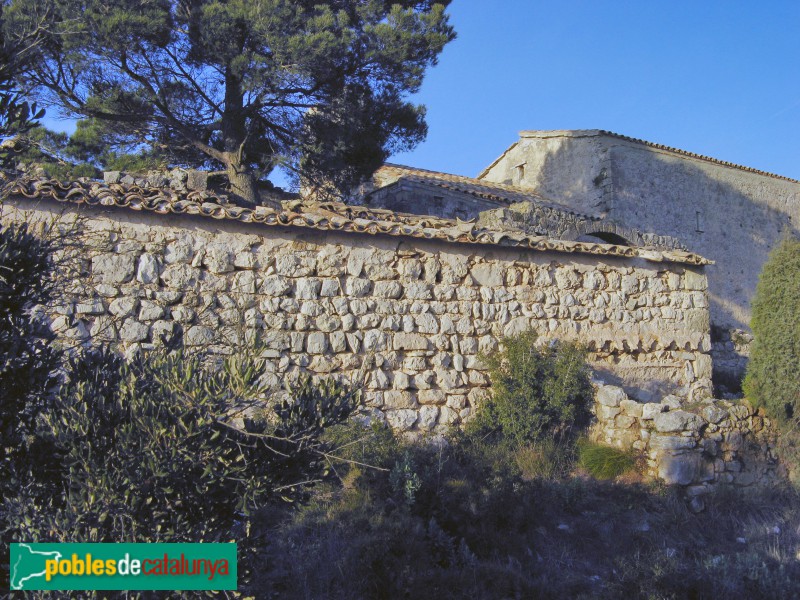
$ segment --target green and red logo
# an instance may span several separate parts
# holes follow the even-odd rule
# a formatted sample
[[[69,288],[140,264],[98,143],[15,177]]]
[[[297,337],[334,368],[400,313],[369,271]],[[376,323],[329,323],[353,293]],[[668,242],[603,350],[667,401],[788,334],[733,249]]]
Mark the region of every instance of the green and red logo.
[[[14,543],[10,549],[10,590],[235,590],[237,586],[237,547],[235,543],[107,543]]]

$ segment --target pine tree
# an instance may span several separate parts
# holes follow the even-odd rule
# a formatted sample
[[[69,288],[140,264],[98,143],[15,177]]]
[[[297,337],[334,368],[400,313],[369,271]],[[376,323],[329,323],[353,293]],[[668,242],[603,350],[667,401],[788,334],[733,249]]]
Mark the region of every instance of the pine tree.
[[[410,148],[425,137],[424,108],[408,102],[405,97],[419,89],[426,68],[434,64],[444,45],[455,37],[444,10],[449,1],[321,0],[12,0],[6,30],[20,27],[46,13],[49,36],[38,48],[30,79],[40,98],[56,103],[70,115],[91,118],[102,126],[105,143],[117,147],[166,149],[186,165],[224,168],[235,194],[251,203],[258,199],[256,183],[280,164],[303,173],[307,183],[317,186],[324,177],[340,190],[348,188],[372,172],[392,151]]]

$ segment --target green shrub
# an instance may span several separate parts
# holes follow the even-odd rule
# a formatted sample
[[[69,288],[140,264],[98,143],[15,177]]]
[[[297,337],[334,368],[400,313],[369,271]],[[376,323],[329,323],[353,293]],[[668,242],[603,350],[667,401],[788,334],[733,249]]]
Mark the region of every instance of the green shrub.
[[[55,382],[54,374],[60,361],[60,354],[53,345],[54,336],[45,322],[32,313],[32,307],[49,303],[53,295],[54,280],[51,275],[53,268],[52,253],[59,246],[56,238],[42,239],[31,234],[26,224],[0,227],[0,540],[0,589],[8,584],[8,540],[21,540],[16,519],[5,505],[5,499],[32,498],[36,503],[46,501],[54,491],[47,482],[52,450],[46,442],[34,436],[38,417],[45,408],[48,392]]]
[[[48,303],[52,297],[53,281],[51,277],[53,243],[36,237],[29,232],[27,225],[14,225],[0,229],[0,480],[5,483],[14,477],[15,464],[26,447],[26,440],[34,431],[36,417],[42,408],[45,391],[52,385],[51,376],[58,362],[58,355],[52,344],[54,335],[43,321],[34,317],[30,311],[34,305]]]
[[[547,438],[558,440],[569,437],[575,429],[588,424],[593,393],[589,379],[590,371],[586,361],[586,351],[575,343],[553,342],[544,346],[536,346],[536,332],[529,331],[503,340],[503,351],[484,358],[489,369],[492,385],[492,394],[478,409],[467,429],[470,436],[495,440],[516,447],[534,443]]]
[[[44,418],[42,436],[52,441],[57,453],[50,460],[60,465],[63,496],[44,506],[15,507],[25,539],[86,542],[215,541],[235,538],[234,528],[243,529],[252,511],[270,503],[295,503],[305,499],[311,485],[322,480],[328,470],[330,446],[321,439],[323,430],[348,418],[357,403],[358,391],[329,380],[316,385],[308,378],[290,390],[290,398],[273,405],[263,419],[256,408],[268,401],[262,379],[263,361],[246,352],[226,359],[221,367],[206,365],[199,356],[188,356],[179,351],[145,354],[128,363],[108,350],[92,350],[70,364],[65,385]]]
[[[606,480],[615,478],[634,469],[636,465],[636,458],[633,452],[620,449],[583,439],[578,444],[578,465],[584,469],[594,478]]]
[[[390,484],[396,496],[400,497],[407,506],[412,506],[416,499],[416,495],[422,485],[422,481],[416,471],[416,467],[409,451],[406,451],[401,458],[395,464],[390,473]]]
[[[800,241],[787,234],[770,255],[761,272],[752,305],[752,327],[754,339],[744,385],[745,394],[754,405],[765,407],[769,413],[783,423],[797,420],[800,415]]]

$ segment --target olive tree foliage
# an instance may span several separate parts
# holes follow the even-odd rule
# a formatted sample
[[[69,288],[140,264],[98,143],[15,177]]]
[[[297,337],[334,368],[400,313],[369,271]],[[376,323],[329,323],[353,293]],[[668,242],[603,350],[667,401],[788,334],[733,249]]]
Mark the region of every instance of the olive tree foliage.
[[[747,398],[757,406],[763,406],[782,423],[797,422],[800,417],[800,240],[787,233],[780,243],[771,253],[761,272],[752,304],[752,318],[751,323],[754,339],[743,388]]]
[[[89,119],[94,133],[107,146],[165,152],[182,165],[218,167],[227,173],[233,193],[248,201],[257,201],[257,182],[280,164],[301,173],[307,185],[347,189],[369,174],[393,151],[410,148],[425,137],[424,109],[405,100],[420,88],[424,73],[454,34],[444,10],[450,0],[357,0],[12,0],[7,27],[15,28],[46,13],[50,33],[38,48],[29,81],[35,86],[38,97],[59,107],[68,114]]]
[[[44,409],[48,391],[55,381],[53,374],[58,365],[59,354],[52,344],[54,337],[46,323],[30,313],[34,306],[48,303],[52,297],[55,282],[51,276],[53,266],[51,255],[56,243],[53,239],[43,239],[30,233],[26,224],[0,227],[0,490],[3,496],[16,491],[24,485],[30,463],[35,461],[38,446],[32,437],[36,429],[36,420]]]
[[[303,500],[311,486],[325,478],[333,457],[322,431],[347,419],[359,403],[360,390],[331,380],[315,383],[309,378],[300,380],[282,401],[273,400],[263,382],[265,361],[246,351],[226,359],[221,365],[210,365],[199,355],[188,355],[178,348],[141,354],[128,362],[106,348],[93,349],[70,361],[65,382],[49,410],[42,417],[39,435],[53,447],[52,461],[59,466],[60,494],[46,507],[23,499],[6,503],[24,538],[55,541],[138,542],[221,541],[245,537],[244,528],[252,511],[270,504],[289,505]]]
[[[38,418],[46,408],[50,389],[56,383],[55,374],[61,354],[53,346],[53,336],[46,324],[32,313],[33,307],[51,301],[55,283],[51,275],[54,267],[51,256],[58,243],[54,238],[43,239],[32,234],[26,225],[0,226],[0,543],[0,587],[7,586],[9,542],[19,540],[17,524],[2,501],[12,498],[37,498],[39,505],[45,504],[54,491],[47,476],[51,471],[52,445],[36,436]]]

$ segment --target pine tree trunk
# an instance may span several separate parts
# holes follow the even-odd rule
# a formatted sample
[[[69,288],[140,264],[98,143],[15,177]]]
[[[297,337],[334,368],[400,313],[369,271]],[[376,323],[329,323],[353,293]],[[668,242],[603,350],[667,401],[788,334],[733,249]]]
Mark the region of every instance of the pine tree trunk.
[[[244,147],[247,139],[246,122],[243,110],[243,95],[240,78],[235,75],[231,69],[227,68],[225,74],[225,107],[222,117],[222,129],[226,168],[231,188],[232,195],[241,202],[247,205],[254,206],[260,203],[256,179],[250,168],[244,164],[242,159]]]
[[[231,162],[227,164],[227,173],[230,184],[232,195],[238,200],[246,205],[253,206],[260,204],[260,199],[256,181],[254,176],[250,170],[243,166]]]

